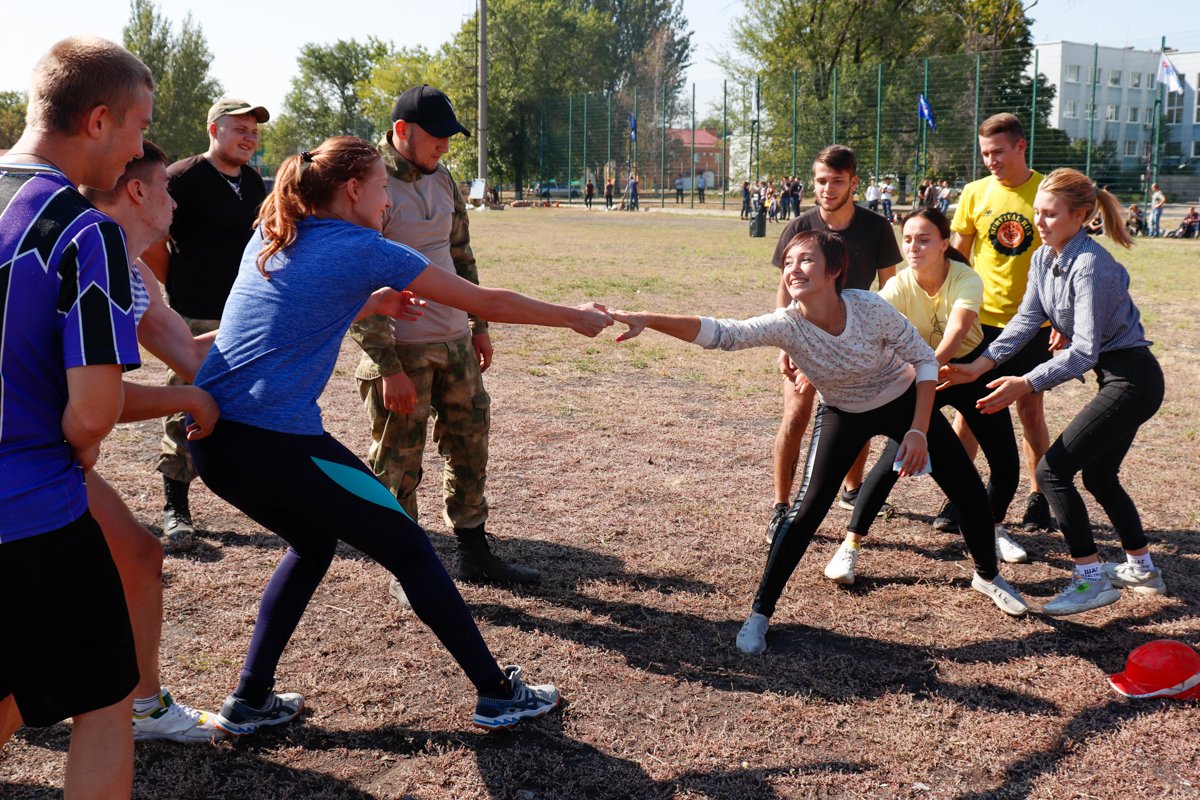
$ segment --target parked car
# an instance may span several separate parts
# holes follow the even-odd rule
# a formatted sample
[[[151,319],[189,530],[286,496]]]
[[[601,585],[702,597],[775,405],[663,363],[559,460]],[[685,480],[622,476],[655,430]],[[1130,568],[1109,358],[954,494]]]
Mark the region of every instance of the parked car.
[[[575,198],[582,197],[582,192],[579,187],[577,182],[572,182],[569,188],[565,183],[560,183],[555,180],[550,180],[543,183],[536,183],[533,188],[533,192],[536,196],[547,200],[553,197],[566,198]]]

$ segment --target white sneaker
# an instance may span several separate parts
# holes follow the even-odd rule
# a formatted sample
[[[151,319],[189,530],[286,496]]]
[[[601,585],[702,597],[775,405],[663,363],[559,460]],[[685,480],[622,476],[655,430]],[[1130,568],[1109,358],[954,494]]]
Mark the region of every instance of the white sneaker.
[[[1070,583],[1053,599],[1043,606],[1043,613],[1053,616],[1066,616],[1091,610],[1114,603],[1120,598],[1120,593],[1110,582],[1106,576],[1094,581],[1087,581],[1075,573]]]
[[[1026,550],[1010,536],[1006,528],[998,523],[995,528],[996,551],[998,558],[1007,563],[1023,563],[1028,561],[1028,555]]]
[[[216,726],[214,715],[176,703],[167,691],[163,690],[160,695],[162,706],[146,715],[134,714],[132,720],[134,741],[157,740],[167,740],[186,743],[218,741],[226,737],[226,732]]]
[[[1002,576],[998,575],[991,581],[984,579],[976,573],[972,579],[972,588],[990,598],[1002,611],[1012,616],[1023,616],[1028,610],[1029,606],[1024,599]]]
[[[765,652],[766,648],[765,636],[769,625],[769,618],[759,613],[752,613],[743,625],[736,638],[736,646],[742,652],[749,655],[759,655]]]
[[[1115,587],[1129,589],[1135,593],[1163,595],[1167,592],[1160,568],[1145,569],[1141,565],[1131,562],[1119,563],[1103,563],[1102,568],[1105,576]]]
[[[825,576],[836,583],[843,585],[852,585],[855,581],[855,565],[861,549],[847,542],[843,542],[831,559],[824,571]]]

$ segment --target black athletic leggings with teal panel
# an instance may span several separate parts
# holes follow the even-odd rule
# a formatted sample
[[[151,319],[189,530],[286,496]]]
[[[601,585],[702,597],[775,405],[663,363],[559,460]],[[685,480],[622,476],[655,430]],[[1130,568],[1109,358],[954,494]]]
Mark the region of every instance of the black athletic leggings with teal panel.
[[[188,442],[197,468],[209,489],[290,544],[264,591],[237,694],[252,705],[260,706],[273,685],[279,659],[333,558],[338,540],[345,541],[391,571],[401,583],[417,616],[431,628],[481,694],[496,695],[506,680],[481,636],[466,605],[422,529],[405,514],[394,497],[354,454],[327,433],[319,436],[285,434],[222,419],[208,438]]]

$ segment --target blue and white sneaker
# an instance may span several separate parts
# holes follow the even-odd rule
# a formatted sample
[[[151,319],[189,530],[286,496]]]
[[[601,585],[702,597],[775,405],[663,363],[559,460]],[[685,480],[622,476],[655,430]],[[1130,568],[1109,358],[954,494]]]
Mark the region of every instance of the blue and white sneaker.
[[[523,671],[520,666],[508,665],[503,670],[513,689],[512,697],[504,699],[479,696],[472,720],[474,724],[490,732],[505,729],[510,729],[522,721],[543,716],[559,706],[561,699],[557,689],[553,684],[537,685],[526,685],[523,681]]]
[[[304,697],[297,693],[272,693],[263,707],[259,708],[253,707],[231,694],[226,699],[214,723],[233,737],[252,733],[263,727],[274,726],[284,724],[296,718],[304,708]]]

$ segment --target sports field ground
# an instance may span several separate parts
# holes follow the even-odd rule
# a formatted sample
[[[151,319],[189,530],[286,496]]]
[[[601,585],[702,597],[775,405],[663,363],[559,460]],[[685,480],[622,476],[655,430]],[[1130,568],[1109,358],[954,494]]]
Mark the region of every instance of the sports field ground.
[[[518,592],[467,585],[461,589],[501,663],[522,663],[532,681],[556,681],[568,703],[564,710],[512,733],[487,736],[472,729],[473,690],[426,627],[387,596],[387,573],[349,548],[341,550],[279,666],[278,689],[304,693],[309,707],[296,723],[239,741],[200,746],[138,744],[135,798],[381,798],[541,800],[587,798],[1200,798],[1200,703],[1124,700],[1105,681],[1134,647],[1161,636],[1200,644],[1200,243],[1141,240],[1124,258],[1150,339],[1167,375],[1167,401],[1139,435],[1122,474],[1141,511],[1171,593],[1166,597],[1126,596],[1113,606],[1071,618],[1008,618],[971,589],[959,536],[933,532],[929,523],[941,500],[929,478],[901,481],[891,499],[897,514],[874,526],[853,588],[835,588],[821,573],[844,531],[849,512],[833,509],[778,605],[764,657],[744,657],[732,646],[763,566],[771,498],[771,449],[781,402],[774,352],[710,353],[653,333],[617,346],[616,327],[592,341],[561,330],[494,325],[495,362],[486,377],[493,400],[489,525],[503,554],[542,569],[542,586]],[[771,308],[778,274],[768,263],[779,226],[752,240],[736,217],[514,208],[471,217],[482,281],[573,304],[591,299],[619,308],[742,317]],[[202,538],[194,553],[167,557],[163,681],[182,702],[214,710],[235,684],[263,587],[284,545],[200,487],[191,506]],[[143,521],[159,521],[158,425],[121,426],[107,441],[99,468]],[[0,798],[58,798],[69,729],[22,730],[0,755]],[[1015,534],[1034,558],[1002,571],[1037,606],[1062,588],[1071,565],[1059,533]],[[349,339],[323,401],[328,430],[364,456],[370,439],[353,376],[358,349]],[[440,512],[440,460],[430,447],[420,517],[445,560],[454,555]],[[1091,379],[1051,391],[1046,404],[1053,436],[1096,389]],[[1116,559],[1120,549],[1102,512],[1091,504],[1101,550]],[[161,382],[164,370],[151,361],[130,378]],[[1009,520],[1019,522],[1024,480]]]

